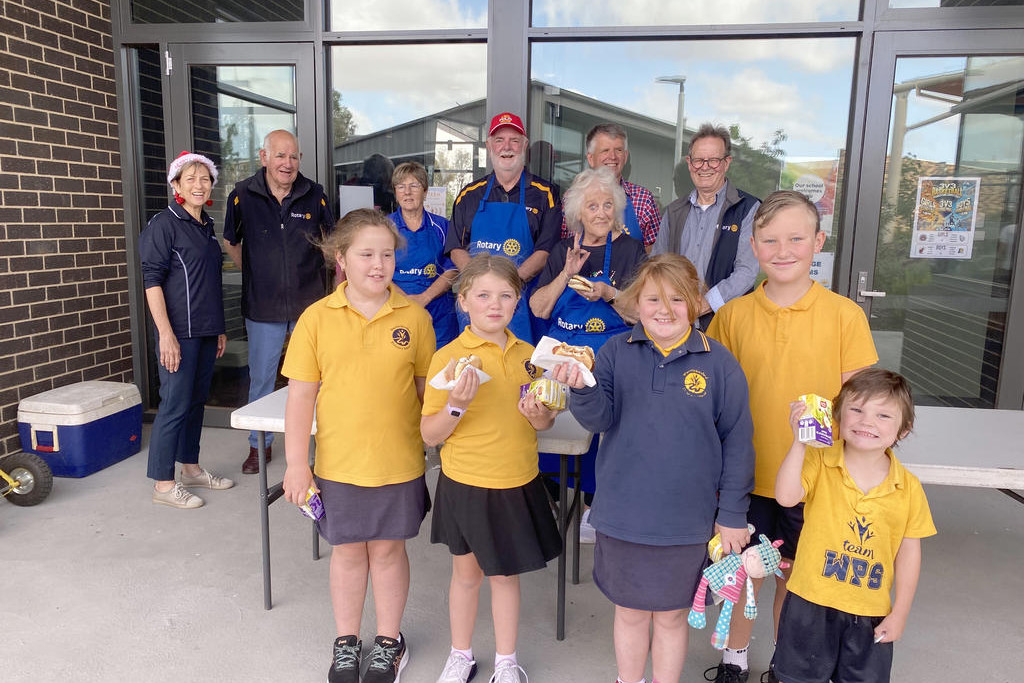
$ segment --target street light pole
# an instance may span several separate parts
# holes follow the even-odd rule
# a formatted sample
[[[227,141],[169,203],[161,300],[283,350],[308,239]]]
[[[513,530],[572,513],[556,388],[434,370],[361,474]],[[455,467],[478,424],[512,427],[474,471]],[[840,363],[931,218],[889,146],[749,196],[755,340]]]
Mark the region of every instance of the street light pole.
[[[682,159],[682,150],[683,138],[685,127],[685,111],[684,107],[685,101],[685,85],[686,77],[681,75],[672,76],[657,77],[655,82],[668,83],[677,83],[679,87],[677,107],[677,116],[675,134],[675,143],[673,167],[673,173]],[[673,195],[675,195],[675,190],[673,186]]]

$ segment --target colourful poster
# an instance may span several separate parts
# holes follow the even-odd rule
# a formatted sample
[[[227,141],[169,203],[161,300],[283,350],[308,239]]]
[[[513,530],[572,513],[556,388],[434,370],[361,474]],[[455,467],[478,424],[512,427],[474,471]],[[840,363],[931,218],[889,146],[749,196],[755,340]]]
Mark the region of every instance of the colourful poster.
[[[784,165],[780,180],[780,189],[791,189],[800,192],[809,198],[817,207],[820,217],[821,227],[827,236],[831,236],[834,216],[836,193],[836,186],[839,169],[839,159],[804,159],[800,160],[787,160]]]
[[[910,252],[912,258],[971,259],[977,217],[977,208],[980,185],[980,177],[920,177],[919,181]]]

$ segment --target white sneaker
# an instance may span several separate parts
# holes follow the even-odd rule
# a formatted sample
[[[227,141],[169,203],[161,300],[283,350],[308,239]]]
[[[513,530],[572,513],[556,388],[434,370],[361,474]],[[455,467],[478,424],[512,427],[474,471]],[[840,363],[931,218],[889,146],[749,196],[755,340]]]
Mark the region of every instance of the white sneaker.
[[[475,660],[470,660],[460,653],[454,651],[450,653],[443,670],[436,683],[466,683],[474,677],[477,670],[477,666]]]
[[[590,508],[587,508],[582,515],[579,530],[580,542],[586,544],[592,544],[596,543],[596,530],[589,522]]]
[[[510,660],[504,660],[498,665],[488,683],[529,683],[524,669]],[[524,678],[519,677],[521,672]]]
[[[152,496],[153,503],[160,504],[182,509],[193,509],[203,506],[204,501],[187,490],[182,486],[180,482],[175,482],[172,488],[165,492],[161,492],[154,489]]]
[[[228,489],[234,486],[234,482],[230,479],[214,475],[208,471],[201,468],[199,474],[191,476],[182,471],[179,479],[183,487],[198,487],[216,490],[221,490]]]

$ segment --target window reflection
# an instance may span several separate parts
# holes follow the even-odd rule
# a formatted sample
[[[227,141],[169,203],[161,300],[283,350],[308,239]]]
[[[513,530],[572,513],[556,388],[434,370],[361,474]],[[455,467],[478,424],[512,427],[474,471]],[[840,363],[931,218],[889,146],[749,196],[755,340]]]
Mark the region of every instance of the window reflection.
[[[444,189],[436,193],[440,203],[427,208],[437,214],[448,215],[457,190],[483,171],[486,159],[482,152],[486,119],[486,47],[482,44],[439,44],[431,45],[343,46],[330,48],[333,73],[334,158],[335,180],[340,189],[340,213],[355,206],[344,203],[350,198],[357,202],[366,195],[346,188],[372,187],[374,205],[388,212],[394,211],[394,196],[390,186],[392,169],[404,161],[418,161],[427,167],[430,185]]]
[[[719,0],[713,3],[702,0],[674,0],[668,3],[661,0],[634,0],[628,3],[617,0],[533,0],[533,26],[540,26],[692,25],[713,24],[744,24],[792,22],[839,21],[857,20],[859,16],[860,0],[835,0],[831,2],[816,0],[777,0],[773,2],[750,2],[746,0]]]
[[[279,0],[269,3],[254,3],[249,0],[213,0],[209,2],[182,2],[178,0],[132,0],[131,5],[132,22],[140,24],[218,23],[247,22],[279,22],[304,20],[304,0]]]
[[[488,0],[376,0],[369,2],[362,0],[332,0],[329,30],[336,31],[392,30],[427,29],[482,28],[487,26]]]
[[[967,7],[990,6],[1017,6],[1024,5],[1024,0],[889,0],[889,8],[944,8]]]
[[[733,139],[732,160],[728,176],[734,185],[759,197],[781,188],[802,190],[817,203],[828,238],[818,269],[819,280],[830,287],[838,217],[834,215],[840,205],[855,46],[852,39],[794,39],[787,40],[623,42],[617,43],[538,43],[533,45],[530,98],[532,143],[550,143],[550,180],[564,188],[586,164],[584,137],[592,126],[604,120],[624,126],[629,136],[629,158],[622,177],[648,188],[662,208],[677,197],[688,195],[693,187],[687,167],[680,157],[685,155],[690,137],[704,121],[730,127]],[[533,173],[546,174],[530,160]]]

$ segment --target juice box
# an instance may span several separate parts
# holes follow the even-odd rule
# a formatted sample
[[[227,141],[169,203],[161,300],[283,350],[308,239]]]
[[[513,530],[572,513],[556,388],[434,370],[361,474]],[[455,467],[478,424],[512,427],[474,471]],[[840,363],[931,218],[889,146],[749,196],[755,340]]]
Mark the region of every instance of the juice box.
[[[323,518],[325,514],[321,499],[312,486],[307,491],[304,504],[299,506],[303,514],[312,520],[317,521]]]
[[[833,445],[832,414],[832,406],[831,401],[815,394],[805,394],[797,399],[805,404],[805,411],[799,421],[798,440],[803,443],[813,446],[824,447]]]

